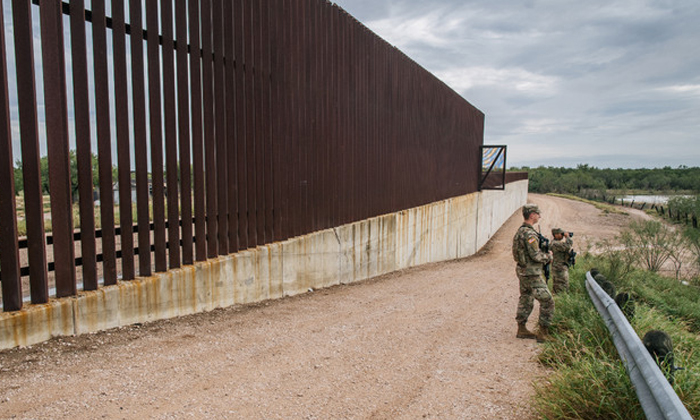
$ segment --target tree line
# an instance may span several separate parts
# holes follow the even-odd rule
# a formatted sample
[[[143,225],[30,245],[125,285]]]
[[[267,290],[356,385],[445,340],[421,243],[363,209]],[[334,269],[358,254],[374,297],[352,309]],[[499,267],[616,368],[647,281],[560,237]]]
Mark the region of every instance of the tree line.
[[[40,166],[41,188],[43,194],[48,194],[50,191],[48,155],[40,158]],[[78,179],[77,158],[75,150],[70,150],[69,156],[71,183],[72,194],[76,196],[78,189]],[[24,184],[22,162],[18,160],[15,163],[14,171],[15,193],[17,195],[24,190]],[[97,155],[91,154],[92,177],[93,185],[96,189],[99,186],[98,161]],[[112,171],[113,183],[117,178],[117,167],[113,164]]]
[[[583,191],[597,191],[603,194],[609,190],[622,191],[673,192],[700,193],[700,167],[694,167],[680,166],[676,168],[669,167],[648,169],[601,169],[584,164],[580,164],[576,168],[554,167],[547,167],[541,166],[534,168],[528,167],[510,168],[509,171],[523,171],[528,172],[529,184],[529,192],[544,193],[579,194]]]

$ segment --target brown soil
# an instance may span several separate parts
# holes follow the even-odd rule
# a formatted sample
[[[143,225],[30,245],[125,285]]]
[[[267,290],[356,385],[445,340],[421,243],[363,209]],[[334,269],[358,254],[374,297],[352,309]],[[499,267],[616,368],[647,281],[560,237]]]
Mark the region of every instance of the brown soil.
[[[293,297],[75,337],[66,337],[33,346],[0,352],[0,418],[105,419],[235,418],[246,419],[536,419],[531,404],[534,384],[548,373],[536,361],[539,345],[533,340],[516,340],[514,319],[518,290],[510,249],[512,236],[522,220],[516,212],[477,255],[461,260],[434,264],[394,273],[353,285],[335,287]],[[602,238],[611,238],[632,218],[628,215],[604,214],[588,204],[535,194],[529,197],[543,210],[542,233],[555,225],[574,232],[575,247],[580,249]],[[528,324],[534,328],[537,306]]]

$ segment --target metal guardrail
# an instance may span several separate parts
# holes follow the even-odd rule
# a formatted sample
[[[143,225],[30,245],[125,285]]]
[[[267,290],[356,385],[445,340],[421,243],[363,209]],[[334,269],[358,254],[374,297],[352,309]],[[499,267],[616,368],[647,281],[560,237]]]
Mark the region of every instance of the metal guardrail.
[[[598,285],[589,272],[586,272],[586,288],[594,304],[604,320],[612,336],[613,340],[632,382],[647,419],[652,420],[660,419],[677,420],[685,419],[692,420],[691,416],[663,374],[614,300]]]

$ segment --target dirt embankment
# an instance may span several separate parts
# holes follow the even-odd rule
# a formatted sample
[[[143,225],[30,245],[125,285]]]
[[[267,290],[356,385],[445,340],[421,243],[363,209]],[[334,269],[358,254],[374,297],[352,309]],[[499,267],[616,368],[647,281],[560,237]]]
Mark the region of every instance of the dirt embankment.
[[[534,392],[532,383],[548,373],[535,361],[539,346],[532,340],[515,340],[515,312],[519,292],[510,250],[512,236],[522,220],[516,213],[477,255],[463,260],[428,265],[348,286],[341,286],[289,298],[81,336],[57,339],[31,347],[0,352],[0,418],[104,419],[169,418],[270,419],[534,419],[530,403]],[[554,225],[575,232],[575,247],[613,236],[630,220],[630,215],[605,215],[588,204],[535,194],[529,198],[543,209],[542,231],[548,233]],[[537,307],[529,323],[534,327]]]

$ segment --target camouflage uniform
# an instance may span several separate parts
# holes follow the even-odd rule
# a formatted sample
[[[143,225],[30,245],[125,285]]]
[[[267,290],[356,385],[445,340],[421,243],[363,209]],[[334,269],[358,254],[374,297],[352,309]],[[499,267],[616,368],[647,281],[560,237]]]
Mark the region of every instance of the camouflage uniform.
[[[551,267],[551,271],[553,286],[553,293],[568,291],[569,287],[569,264],[568,266],[569,253],[572,248],[573,240],[569,237],[565,236],[560,240],[553,240],[550,245],[550,249],[553,254],[553,259]]]
[[[538,234],[530,224],[523,223],[514,236],[512,248],[513,256],[517,264],[516,273],[520,282],[520,296],[515,320],[520,324],[526,322],[533,309],[534,299],[538,300],[540,304],[539,325],[545,327],[549,327],[554,311],[554,301],[543,276],[543,265],[551,262],[551,255],[542,252],[539,248],[539,239]]]

